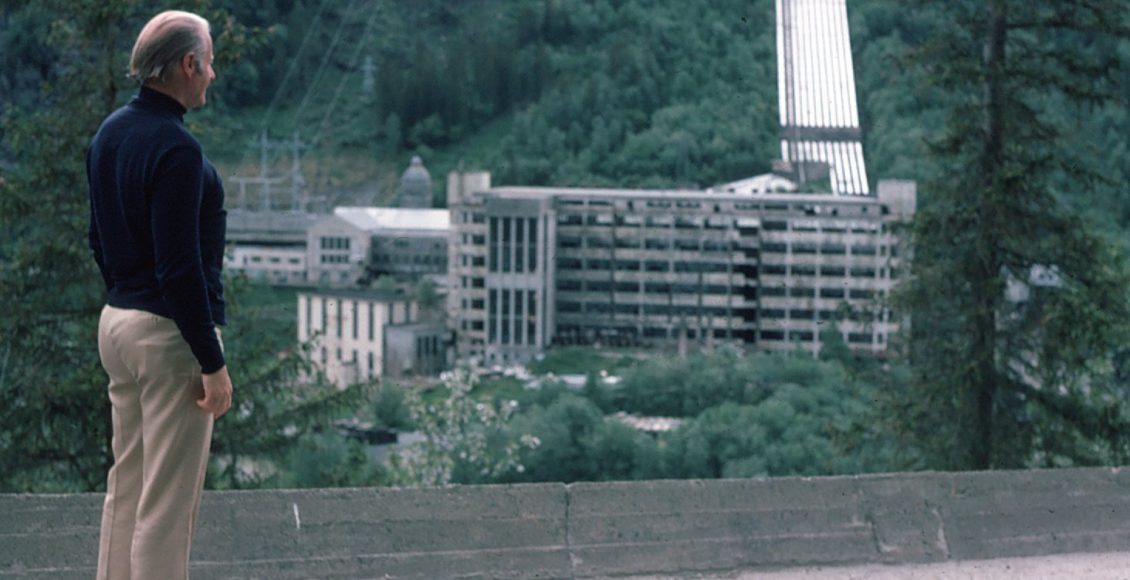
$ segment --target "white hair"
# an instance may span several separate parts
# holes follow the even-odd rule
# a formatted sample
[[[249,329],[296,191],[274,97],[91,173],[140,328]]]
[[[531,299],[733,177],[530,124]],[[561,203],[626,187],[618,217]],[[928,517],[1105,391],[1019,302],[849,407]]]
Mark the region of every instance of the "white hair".
[[[150,80],[167,81],[168,65],[178,63],[188,52],[197,55],[196,68],[202,70],[206,39],[210,32],[210,25],[207,20],[195,14],[182,11],[165,11],[153,17],[143,28],[139,34],[132,51],[128,76],[143,84]]]

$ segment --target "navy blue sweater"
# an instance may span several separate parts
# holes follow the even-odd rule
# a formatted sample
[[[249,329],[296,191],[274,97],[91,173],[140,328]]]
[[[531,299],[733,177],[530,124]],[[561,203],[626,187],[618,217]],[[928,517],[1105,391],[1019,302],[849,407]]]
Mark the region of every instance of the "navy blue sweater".
[[[205,373],[212,373],[226,365],[214,326],[226,324],[221,273],[226,223],[222,182],[211,163],[204,157],[200,144],[183,125],[184,107],[174,99],[144,86],[136,98],[106,118],[92,141],[87,157],[91,212],[89,243],[108,289],[108,304],[120,308],[141,310],[173,319]]]

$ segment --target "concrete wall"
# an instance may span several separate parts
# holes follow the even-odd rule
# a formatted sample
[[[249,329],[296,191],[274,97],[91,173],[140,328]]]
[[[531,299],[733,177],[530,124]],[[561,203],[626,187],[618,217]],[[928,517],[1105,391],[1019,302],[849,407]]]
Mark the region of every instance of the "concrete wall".
[[[313,577],[460,578],[586,578],[635,574],[770,569],[804,565],[891,564],[1130,550],[1130,472],[1117,469],[1075,469],[1054,471],[902,474],[852,477],[473,486],[415,490],[378,489],[206,492],[193,554],[193,578],[309,578]],[[101,496],[89,495],[0,495],[0,578],[89,578],[95,562]]]

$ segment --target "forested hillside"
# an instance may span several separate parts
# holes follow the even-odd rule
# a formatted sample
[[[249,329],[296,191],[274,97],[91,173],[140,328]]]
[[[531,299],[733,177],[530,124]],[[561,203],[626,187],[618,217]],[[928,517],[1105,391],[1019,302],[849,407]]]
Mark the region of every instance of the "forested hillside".
[[[404,168],[410,154],[421,153],[435,177],[458,165],[491,170],[498,183],[542,185],[597,185],[631,187],[707,186],[764,172],[778,152],[774,4],[771,0],[466,0],[329,0],[240,2],[216,0],[205,3],[261,33],[258,43],[231,42],[229,21],[215,21],[221,66],[209,109],[194,118],[209,152],[230,172],[255,173],[259,157],[250,144],[263,128],[279,140],[295,133],[316,146],[307,151],[306,177],[319,192],[334,187],[373,188]],[[907,61],[910,47],[920,45],[945,15],[925,2],[910,6],[889,0],[850,0],[849,11],[867,159],[872,179],[891,177],[926,180],[941,171],[925,152],[924,143],[941,135],[946,99],[962,99],[935,89]],[[1062,150],[1097,161],[1111,181],[1082,189],[1063,176],[1063,194],[1111,226],[1130,224],[1130,196],[1120,184],[1130,175],[1130,123],[1125,106],[1079,107],[1049,98],[1043,114],[1058,117],[1070,131],[1059,137]],[[0,19],[0,87],[6,107],[43,100],[40,83],[55,78],[66,61],[49,40],[50,10],[31,4],[6,9]],[[1127,46],[1079,45],[1076,38],[1064,37],[1063,51],[1127,50]],[[135,7],[124,29],[136,29],[161,2]],[[130,39],[124,33],[116,41],[124,70]],[[1123,94],[1130,93],[1130,71],[1121,71]],[[121,83],[122,100],[131,92]]]
[[[913,322],[884,361],[860,360],[845,348],[825,348],[831,360],[812,381],[771,382],[748,393],[740,380],[789,362],[758,358],[756,371],[738,356],[724,388],[686,378],[718,364],[701,360],[641,370],[621,394],[595,393],[604,402],[542,401],[523,429],[572,415],[577,431],[593,435],[572,446],[592,453],[570,477],[834,473],[896,468],[975,469],[1127,464],[1130,460],[1130,276],[1125,257],[1130,221],[1130,0],[848,0],[865,147],[871,180],[892,177],[919,181],[919,213],[904,233],[913,244],[913,261],[891,306]],[[778,152],[773,0],[197,0],[187,3],[213,21],[219,76],[205,109],[186,118],[226,177],[257,173],[260,153],[249,145],[265,130],[277,141],[298,134],[307,145],[302,168],[315,195],[335,204],[387,201],[411,154],[423,155],[442,205],[443,174],[456,167],[490,170],[500,184],[636,187],[703,187],[764,172]],[[102,118],[137,90],[124,76],[131,43],[146,18],[173,3],[120,0],[0,0],[0,313],[0,490],[98,490],[109,462],[103,376],[91,341],[105,294],[86,245],[88,205],[82,153]],[[330,419],[350,401],[312,391],[296,400],[290,387],[305,372],[301,347],[257,326],[257,289],[231,284],[228,301],[242,307],[228,345],[236,384],[258,386],[242,398],[245,411],[217,426],[217,449],[230,457],[283,457],[297,448],[318,450]],[[612,469],[631,432],[604,424],[600,411],[676,413],[695,422],[677,435],[685,452],[681,470]],[[1040,270],[1054,280],[1018,302],[1005,290]],[[724,426],[751,423],[780,426],[734,447]],[[554,456],[545,454],[538,478],[560,477]],[[342,452],[338,465],[349,474],[359,454]],[[275,170],[290,168],[285,149],[274,149]],[[654,467],[648,439],[640,464]],[[797,416],[793,433],[776,419]],[[564,433],[544,431],[537,437],[564,440]],[[671,376],[670,390],[650,389]],[[860,460],[838,461],[856,449]]]

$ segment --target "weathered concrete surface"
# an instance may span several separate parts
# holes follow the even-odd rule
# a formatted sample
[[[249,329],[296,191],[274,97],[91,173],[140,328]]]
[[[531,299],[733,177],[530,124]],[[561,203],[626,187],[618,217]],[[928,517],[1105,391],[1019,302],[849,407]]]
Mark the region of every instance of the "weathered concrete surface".
[[[880,564],[835,567],[809,566],[772,571],[763,570],[730,572],[715,574],[697,574],[620,577],[620,580],[907,580],[972,580],[981,579],[1004,580],[1068,579],[1073,580],[1125,580],[1130,577],[1130,553],[1081,553],[1033,557],[954,561],[930,563],[884,565]]]
[[[1117,469],[1074,469],[1047,471],[894,474],[851,477],[472,486],[415,490],[385,489],[297,490],[205,493],[193,555],[193,578],[584,578],[676,574],[688,577],[804,569],[888,570],[945,563],[1077,553],[1130,553],[1130,473]],[[88,495],[0,495],[0,578],[86,578],[92,576],[102,496]]]

